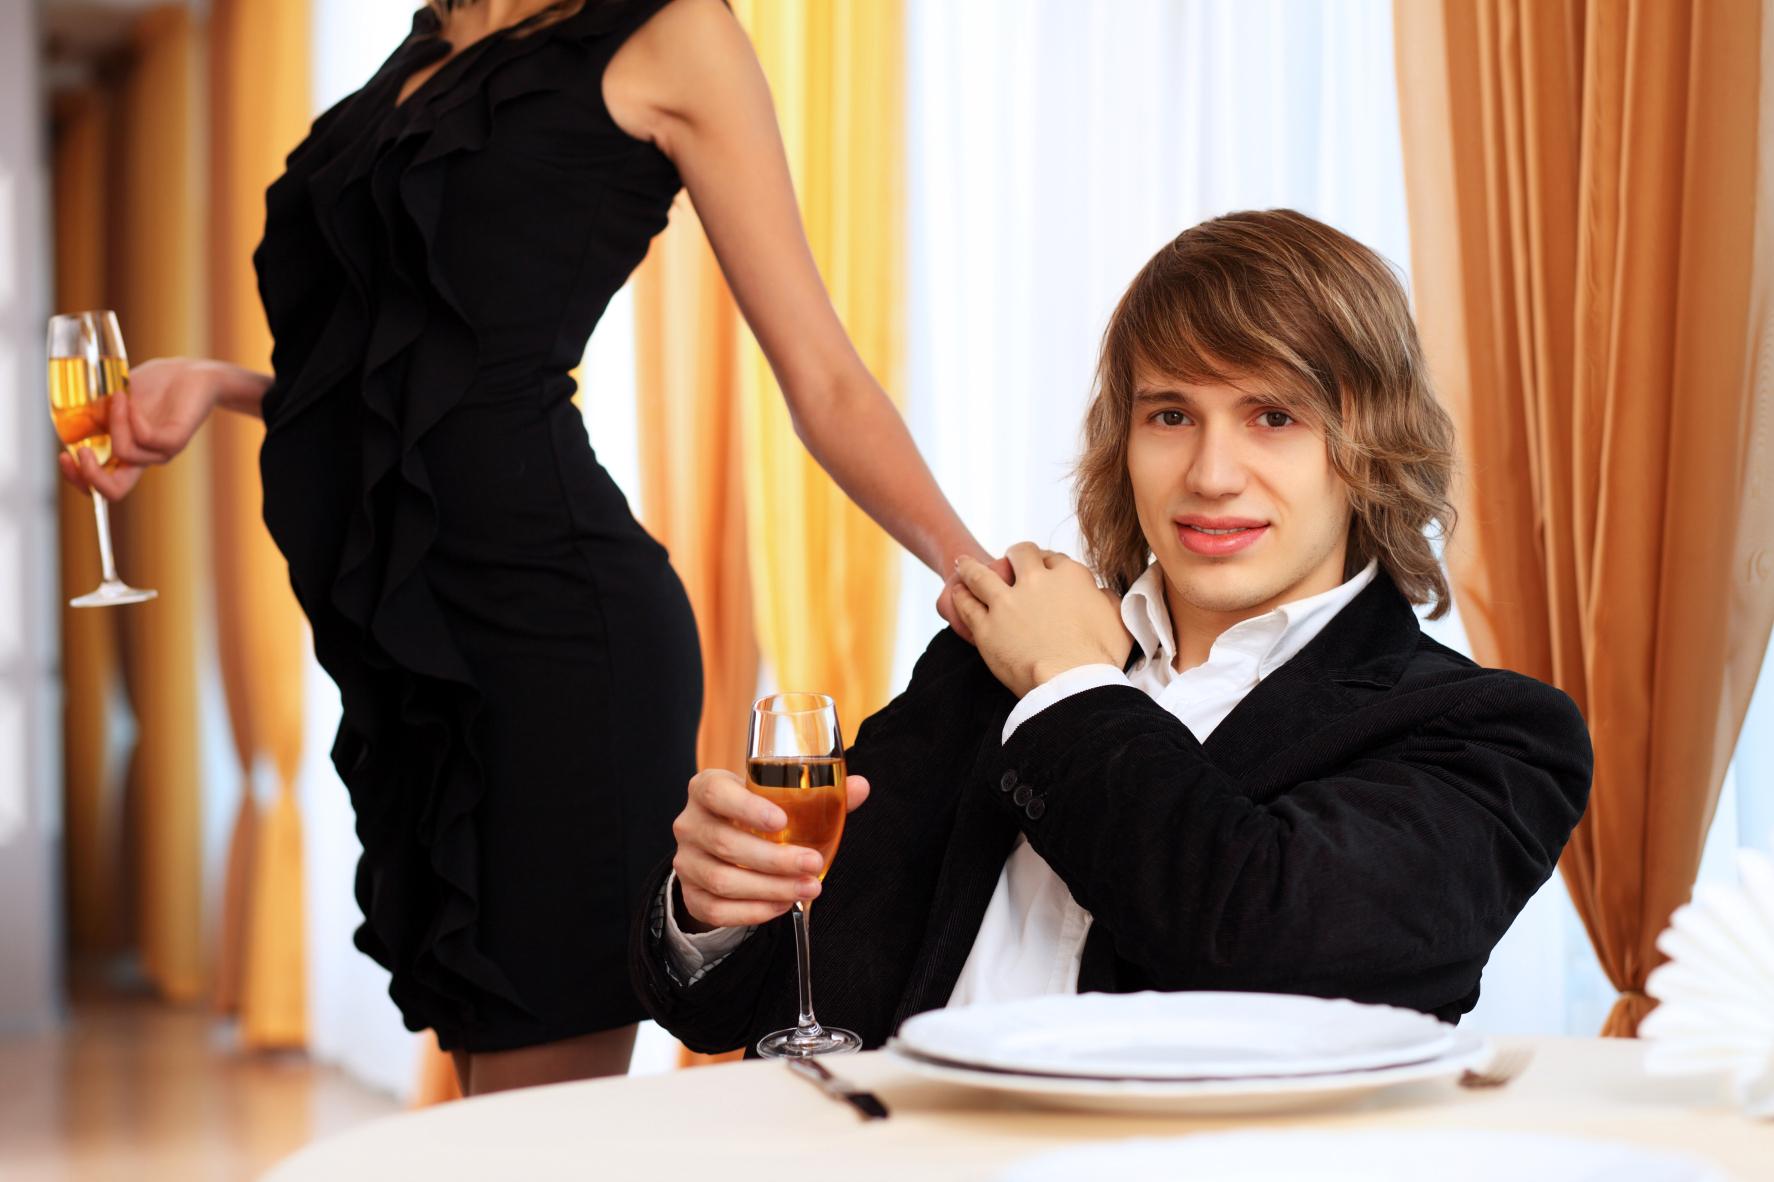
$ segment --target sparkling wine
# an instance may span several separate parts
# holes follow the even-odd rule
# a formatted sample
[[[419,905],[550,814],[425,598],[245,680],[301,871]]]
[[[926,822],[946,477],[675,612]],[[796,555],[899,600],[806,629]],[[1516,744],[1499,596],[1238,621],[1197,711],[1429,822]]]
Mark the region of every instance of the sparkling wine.
[[[791,844],[815,849],[822,855],[823,864],[819,877],[823,879],[832,862],[842,835],[846,814],[846,767],[842,757],[774,757],[748,760],[748,789],[782,808],[789,821],[784,828],[774,831],[750,830],[757,835],[778,844]]]
[[[112,448],[109,426],[110,395],[126,386],[128,363],[122,358],[105,356],[94,366],[82,358],[57,357],[49,361],[49,393],[53,423],[59,439],[72,456],[82,445],[92,450],[101,465],[111,461]]]

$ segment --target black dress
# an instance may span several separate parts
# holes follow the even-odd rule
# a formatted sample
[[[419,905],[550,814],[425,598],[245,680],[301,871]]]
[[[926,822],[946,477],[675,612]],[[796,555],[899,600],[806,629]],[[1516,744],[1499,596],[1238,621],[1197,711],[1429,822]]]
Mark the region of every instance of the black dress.
[[[627,980],[624,937],[648,869],[671,849],[670,821],[685,799],[701,705],[701,670],[694,618],[665,552],[640,526],[590,448],[569,378],[601,313],[663,227],[681,179],[664,154],[618,129],[602,100],[602,73],[617,49],[666,0],[590,0],[578,14],[551,25],[522,24],[469,46],[397,106],[403,81],[450,51],[429,8],[418,12],[411,35],[365,87],[321,116],[268,193],[266,233],[254,259],[275,345],[261,460],[265,521],[286,558],[322,664],[340,688],[343,713],[332,756],[354,804],[360,838],[358,947],[392,971],[391,993],[411,1029],[435,1028],[445,1048],[493,1052],[625,1025],[644,1016]]]

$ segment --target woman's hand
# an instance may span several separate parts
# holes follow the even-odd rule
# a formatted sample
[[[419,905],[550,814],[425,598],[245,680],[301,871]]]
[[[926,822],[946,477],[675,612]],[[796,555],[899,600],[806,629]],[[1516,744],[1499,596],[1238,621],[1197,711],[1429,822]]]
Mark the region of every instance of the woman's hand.
[[[1014,569],[1014,585],[1008,584],[995,570],[970,558],[959,559],[954,597],[956,611],[971,630],[982,655],[995,676],[1018,697],[1067,670],[1089,664],[1124,665],[1133,641],[1121,620],[1118,598],[1098,586],[1090,569],[1062,554],[1042,550],[1028,542],[1012,546],[1007,556]]]
[[[127,388],[110,396],[108,423],[114,456],[110,465],[100,465],[91,450],[80,447],[78,462],[64,451],[59,459],[63,477],[83,488],[95,488],[112,502],[123,498],[133,489],[146,465],[166,463],[183,450],[216,405],[228,380],[228,367],[208,360],[174,358],[151,360],[132,370]]]
[[[798,900],[811,900],[820,893],[821,854],[810,848],[771,842],[745,830],[776,831],[788,824],[786,814],[777,805],[749,790],[735,774],[722,770],[705,770],[690,780],[688,804],[672,824],[678,847],[673,860],[685,906],[678,920],[684,932],[761,924],[786,912]],[[862,776],[847,777],[847,810],[852,812],[868,798],[869,785]]]
[[[971,644],[977,644],[973,634],[956,609],[954,597],[955,591],[961,581],[958,573],[946,582],[935,606],[942,619],[953,628],[960,637]],[[985,559],[985,565],[1007,583],[1014,581],[1014,572],[1009,558],[1000,558],[995,560]]]

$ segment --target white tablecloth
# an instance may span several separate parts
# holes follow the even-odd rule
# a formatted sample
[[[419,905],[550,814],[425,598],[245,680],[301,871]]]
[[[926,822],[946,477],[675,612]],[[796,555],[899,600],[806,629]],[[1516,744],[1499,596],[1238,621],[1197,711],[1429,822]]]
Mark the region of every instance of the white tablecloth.
[[[776,1063],[754,1061],[645,1077],[592,1081],[500,1094],[381,1119],[311,1145],[273,1170],[270,1182],[343,1182],[347,1180],[690,1179],[718,1182],[891,1178],[918,1182],[989,1178],[1011,1162],[1050,1149],[1094,1140],[1179,1135],[1196,1131],[1285,1127],[1495,1129],[1595,1137],[1679,1150],[1713,1163],[1739,1182],[1774,1182],[1774,1124],[1752,1122],[1731,1109],[1716,1081],[1651,1078],[1641,1071],[1642,1044],[1627,1040],[1527,1039],[1537,1054],[1530,1068],[1508,1087],[1480,1092],[1443,1084],[1408,1086],[1341,1108],[1242,1118],[1127,1117],[1047,1110],[913,1076],[886,1055],[868,1054],[830,1061],[842,1075],[880,1095],[893,1112],[889,1120],[864,1122]]]

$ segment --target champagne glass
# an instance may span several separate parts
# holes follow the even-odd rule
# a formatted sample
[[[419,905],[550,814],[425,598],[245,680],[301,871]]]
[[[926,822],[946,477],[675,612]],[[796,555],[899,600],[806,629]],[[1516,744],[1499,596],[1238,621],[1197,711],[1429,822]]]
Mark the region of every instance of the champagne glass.
[[[122,336],[114,313],[104,310],[51,317],[48,329],[48,381],[51,412],[58,437],[71,456],[78,458],[78,447],[90,448],[101,465],[109,462],[113,453],[109,429],[110,395],[127,386],[128,364]],[[138,603],[156,598],[157,591],[132,588],[118,578],[112,551],[108,503],[95,488],[91,493],[94,503],[102,566],[102,582],[94,592],[70,600],[70,606],[80,608]]]
[[[822,881],[840,842],[847,810],[846,769],[842,739],[833,698],[822,694],[784,693],[757,700],[751,713],[747,788],[782,808],[789,823],[779,831],[751,831],[767,840],[816,849],[824,859],[820,874]],[[796,1058],[861,1050],[861,1038],[847,1030],[821,1026],[814,1016],[811,993],[808,918],[810,902],[796,901],[792,914],[798,973],[798,1021],[796,1027],[769,1034],[755,1048],[761,1056]]]

